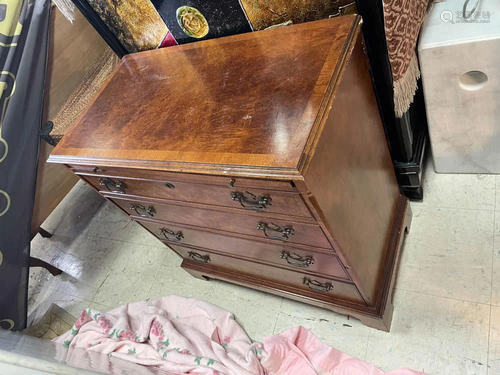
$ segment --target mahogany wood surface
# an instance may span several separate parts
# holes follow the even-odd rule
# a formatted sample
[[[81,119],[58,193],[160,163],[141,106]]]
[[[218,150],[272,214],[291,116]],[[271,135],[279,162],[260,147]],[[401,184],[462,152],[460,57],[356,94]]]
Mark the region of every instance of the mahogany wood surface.
[[[128,166],[141,168],[147,161],[156,161],[167,169],[170,162],[187,162],[197,164],[211,164],[215,168],[231,165],[285,169],[296,169],[307,144],[322,105],[332,77],[338,74],[340,67],[337,63],[344,53],[345,38],[359,28],[359,16],[345,16],[334,21],[327,20],[210,40],[151,51],[127,55],[92,105],[69,131],[53,153],[52,159],[63,161],[65,156],[92,158],[95,165],[113,165],[112,160],[127,160]]]
[[[279,213],[294,216],[311,217],[311,213],[298,193],[276,192],[262,189],[240,188],[207,184],[196,184],[188,182],[167,182],[151,180],[140,180],[125,178],[102,177],[86,176],[85,179],[104,194],[114,194],[140,196],[206,204],[224,207],[230,207],[242,210],[258,211],[268,213]]]
[[[393,309],[393,304],[392,300],[399,256],[403,244],[404,234],[410,231],[412,214],[408,200],[402,196],[397,214],[393,236],[389,246],[389,253],[395,255],[390,262],[386,262],[387,271],[384,277],[384,284],[380,291],[376,307],[370,306],[361,307],[342,299],[323,298],[313,293],[304,292],[298,293],[295,288],[283,283],[273,281],[263,278],[257,278],[227,269],[221,269],[211,265],[203,264],[187,259],[183,261],[182,267],[193,276],[204,280],[215,279],[227,281],[277,295],[331,310],[357,318],[365,325],[383,331],[390,331]]]
[[[312,224],[300,223],[290,220],[271,218],[260,212],[246,212],[230,213],[213,209],[195,207],[172,202],[168,204],[154,202],[143,199],[135,199],[123,197],[107,196],[120,206],[135,219],[148,218],[182,224],[186,224],[206,228],[233,233],[239,233],[254,236],[259,239],[275,243],[304,244],[328,249],[332,247],[318,225]],[[278,234],[273,231],[266,231],[270,235],[276,235],[284,240],[277,240],[269,239],[263,230],[257,229],[260,223],[269,225],[274,224],[282,228],[291,228],[295,232],[287,237]],[[151,208],[154,212],[148,213],[143,208],[133,209],[137,204],[147,209]]]
[[[197,227],[180,226],[176,224],[143,219],[138,222],[169,246],[177,244],[205,248],[209,251],[230,254],[242,259],[251,259],[260,260],[297,270],[304,270],[339,279],[349,280],[349,277],[336,256],[329,250],[322,252],[316,250],[308,250],[296,248],[284,243],[283,244],[258,241],[250,237],[245,238],[230,236],[221,233],[204,231]]]
[[[76,174],[80,176],[92,176],[141,179],[161,181],[165,183],[186,182],[198,184],[209,184],[223,186],[231,186],[238,189],[243,188],[250,188],[265,189],[279,191],[288,191],[297,192],[298,190],[293,182],[287,178],[283,180],[271,180],[262,175],[262,178],[245,178],[230,175],[222,176],[203,175],[188,173],[175,173],[163,171],[120,168],[97,167],[92,165],[69,165],[70,169]]]
[[[358,276],[361,289],[365,294],[368,303],[374,303],[381,279],[387,247],[395,217],[396,205],[399,198],[399,191],[376,102],[369,73],[369,68],[361,46],[361,39],[358,39],[342,77],[332,109],[327,119],[320,139],[305,173],[305,182],[311,193],[314,203],[322,213],[324,221],[333,233],[343,253]]]
[[[375,328],[389,330],[392,313],[392,296],[403,238],[411,218],[407,200],[400,195],[373,90],[367,60],[363,52],[359,16],[347,16],[338,18],[240,35],[130,55],[121,64],[86,111],[54,150],[49,161],[64,164],[134,219],[184,257],[182,267],[196,277],[221,279],[352,315]]]
[[[193,249],[177,245],[168,245],[184,258],[198,263],[208,261],[207,265],[236,271],[257,278],[263,278],[267,280],[284,283],[292,286],[300,290],[312,291],[320,295],[323,295],[325,299],[339,298],[359,304],[364,305],[364,302],[356,288],[353,284],[337,281],[317,275],[311,274],[304,271],[292,271],[275,266],[271,266],[263,263],[250,262],[233,257],[217,254],[204,250]],[[317,291],[322,290],[329,284],[331,285],[331,291]],[[306,283],[303,282],[306,277]],[[308,282],[313,284],[307,285]]]
[[[43,116],[42,123],[46,124],[48,120],[52,120],[98,58],[107,48],[106,43],[92,27],[82,14],[76,11],[74,23],[70,23],[60,11],[53,9],[50,16],[50,28],[49,45],[45,86]],[[45,162],[54,148],[45,142],[41,142],[40,147],[34,206],[31,225],[31,238],[36,235],[42,224],[76,183],[78,179],[62,166]]]

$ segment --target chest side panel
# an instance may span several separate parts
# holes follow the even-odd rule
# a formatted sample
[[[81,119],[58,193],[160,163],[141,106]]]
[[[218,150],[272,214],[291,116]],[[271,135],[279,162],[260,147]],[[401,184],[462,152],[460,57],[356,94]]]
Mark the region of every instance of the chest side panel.
[[[315,207],[321,219],[336,242],[352,274],[368,304],[375,303],[397,203],[399,192],[385,136],[371,82],[367,63],[363,51],[360,38],[358,38],[338,87],[334,101],[310,163],[305,173],[305,182],[309,192],[309,199]]]

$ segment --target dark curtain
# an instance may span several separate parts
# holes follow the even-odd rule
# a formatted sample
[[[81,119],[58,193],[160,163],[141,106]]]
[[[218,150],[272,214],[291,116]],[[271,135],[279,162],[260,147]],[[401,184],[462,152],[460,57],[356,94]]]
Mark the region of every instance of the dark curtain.
[[[0,170],[0,327],[4,329],[19,330],[25,328],[27,315],[27,292],[29,271],[30,229],[33,207],[39,144],[39,131],[41,127],[43,94],[45,79],[49,29],[50,0],[11,0],[4,4],[0,4]]]

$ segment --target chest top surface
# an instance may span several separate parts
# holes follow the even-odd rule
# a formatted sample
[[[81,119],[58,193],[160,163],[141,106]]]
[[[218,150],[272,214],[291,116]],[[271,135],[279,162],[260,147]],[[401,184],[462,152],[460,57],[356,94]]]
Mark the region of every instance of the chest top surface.
[[[86,111],[67,133],[51,155],[49,161],[65,163],[87,163],[168,170],[182,169],[179,165],[197,165],[207,169],[258,168],[270,170],[296,170],[303,155],[307,153],[327,106],[327,98],[333,92],[349,49],[358,32],[360,20],[356,15],[278,28],[128,55],[122,61]]]

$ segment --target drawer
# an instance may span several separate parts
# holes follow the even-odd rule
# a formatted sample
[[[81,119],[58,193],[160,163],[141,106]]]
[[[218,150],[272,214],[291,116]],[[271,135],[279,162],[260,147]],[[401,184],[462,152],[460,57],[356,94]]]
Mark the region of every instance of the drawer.
[[[182,257],[189,261],[206,264],[217,267],[242,273],[260,279],[265,279],[294,287],[300,290],[311,292],[315,294],[341,299],[365,305],[359,293],[355,285],[345,282],[337,281],[309,273],[298,271],[294,271],[260,263],[247,261],[228,256],[217,254],[204,250],[196,250],[176,245],[168,245]]]
[[[227,232],[244,234],[275,243],[293,243],[331,249],[331,245],[318,225],[314,224],[301,223],[279,219],[271,219],[253,212],[221,211],[213,209],[185,205],[158,203],[153,201],[135,200],[123,197],[122,199],[106,196],[137,219],[146,218],[193,226]]]
[[[245,188],[241,189],[226,186],[175,181],[165,181],[97,176],[81,176],[103,193],[125,194],[144,197],[165,199],[237,208],[244,210],[275,213],[301,217],[312,217],[299,193],[285,192],[279,192],[258,188]]]
[[[207,232],[194,227],[179,226],[174,224],[142,220],[139,223],[167,244],[180,244],[205,248],[214,251],[252,260],[258,260],[275,264],[289,268],[308,271],[342,279],[349,280],[348,276],[337,256],[295,248],[279,244],[257,241],[249,239],[223,235],[219,233]]]
[[[160,180],[164,183],[185,182],[203,184],[210,184],[224,186],[230,186],[237,189],[242,188],[257,188],[271,190],[298,192],[292,181],[288,180],[280,180],[249,178],[244,178],[233,176],[220,176],[197,174],[146,170],[100,167],[78,165],[67,165],[76,174],[84,176],[103,176],[121,178]]]

